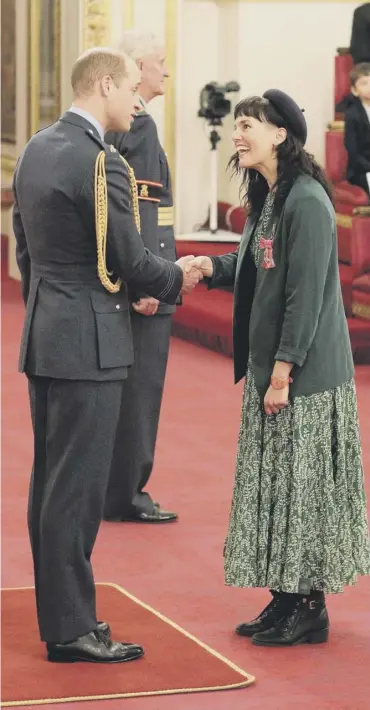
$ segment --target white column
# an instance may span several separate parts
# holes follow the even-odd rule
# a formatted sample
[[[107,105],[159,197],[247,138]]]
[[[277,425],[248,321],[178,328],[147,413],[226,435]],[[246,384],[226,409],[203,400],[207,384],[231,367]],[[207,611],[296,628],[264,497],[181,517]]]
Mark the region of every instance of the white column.
[[[208,81],[219,81],[219,55],[218,44],[219,22],[219,6],[212,0],[182,0],[181,34],[179,41],[181,50],[176,78],[176,136],[177,150],[176,173],[176,209],[178,216],[177,231],[183,233],[191,232],[198,225],[205,221],[208,212],[210,180],[210,145],[206,130],[206,122],[198,116],[200,91]]]

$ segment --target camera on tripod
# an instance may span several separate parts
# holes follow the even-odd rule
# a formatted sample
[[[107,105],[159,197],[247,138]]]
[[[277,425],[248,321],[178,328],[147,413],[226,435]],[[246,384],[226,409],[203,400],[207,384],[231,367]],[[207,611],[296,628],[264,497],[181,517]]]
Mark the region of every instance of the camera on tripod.
[[[198,116],[205,119],[213,126],[218,126],[222,125],[222,119],[226,117],[231,111],[231,101],[225,98],[225,94],[233,92],[238,92],[240,89],[239,83],[232,81],[222,85],[217,82],[209,82],[202,90],[200,94],[200,108],[198,112]]]

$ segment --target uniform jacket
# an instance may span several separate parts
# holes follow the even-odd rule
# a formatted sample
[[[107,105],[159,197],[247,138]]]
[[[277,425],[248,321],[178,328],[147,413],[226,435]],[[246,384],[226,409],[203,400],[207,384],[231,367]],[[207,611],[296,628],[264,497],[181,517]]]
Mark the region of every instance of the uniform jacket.
[[[366,175],[370,170],[370,124],[368,116],[364,107],[359,99],[353,96],[345,113],[345,146],[348,154],[347,173],[347,177],[348,181],[363,188],[367,193],[369,190]]]
[[[170,304],[175,303],[181,289],[183,277],[179,267],[152,254],[145,248],[134,224],[127,170],[117,152],[113,153],[100,138],[96,130],[87,120],[67,111],[56,123],[36,134],[27,145],[17,165],[14,180],[15,203],[13,221],[17,245],[16,254],[21,275],[26,314],[20,353],[20,370],[28,374],[67,379],[112,380],[123,379],[133,361],[133,352],[127,286],[144,289],[147,293]],[[100,150],[105,150],[108,200],[107,268],[125,281],[118,294],[111,294],[101,285],[97,272],[94,185],[95,162]]]
[[[355,9],[353,19],[350,49],[354,64],[357,64],[363,62],[370,62],[370,2],[367,2]]]
[[[257,270],[248,246],[259,218],[248,218],[238,251],[219,257],[213,257],[214,275],[208,284],[211,288],[234,284],[234,311],[233,324],[235,381],[239,381],[246,373],[250,354],[257,387],[262,397],[267,389],[276,359],[293,363],[291,396],[307,395],[331,389],[352,378],[354,370],[347,323],[344,311],[339,278],[335,213],[332,205],[322,186],[312,178],[301,175],[294,184],[279,216],[275,215],[276,227],[273,249],[275,268],[266,270],[262,267],[263,249]]]
[[[141,235],[146,247],[153,253],[171,261],[176,261],[176,250],[173,223],[161,226],[158,222],[172,221],[162,217],[165,208],[173,208],[173,202],[170,173],[166,155],[160,143],[156,124],[152,117],[146,110],[142,110],[136,116],[128,133],[107,133],[106,138],[107,142],[113,144],[134,170],[138,185],[141,225]],[[170,313],[174,311],[176,307],[161,303],[157,312],[159,314]],[[133,301],[147,294],[137,291],[131,295]]]

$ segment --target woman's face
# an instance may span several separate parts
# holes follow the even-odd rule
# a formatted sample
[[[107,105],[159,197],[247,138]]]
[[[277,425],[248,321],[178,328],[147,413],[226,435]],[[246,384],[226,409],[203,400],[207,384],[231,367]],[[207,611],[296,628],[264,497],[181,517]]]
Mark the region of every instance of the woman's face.
[[[235,121],[235,128],[232,136],[236,151],[239,157],[239,166],[243,169],[257,168],[271,162],[272,159],[276,159],[275,149],[286,137],[286,132],[284,128],[280,128],[263,120],[261,121],[255,118],[241,115]]]

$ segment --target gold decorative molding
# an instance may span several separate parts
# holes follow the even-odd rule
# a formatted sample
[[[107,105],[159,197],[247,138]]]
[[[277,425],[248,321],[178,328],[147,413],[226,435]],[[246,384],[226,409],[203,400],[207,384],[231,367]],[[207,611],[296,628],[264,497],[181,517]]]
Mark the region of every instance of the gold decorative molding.
[[[40,56],[41,12],[41,0],[29,0],[28,10],[29,14],[29,85],[28,104],[29,108],[28,121],[28,131],[30,136],[40,129],[40,71],[41,67]],[[54,0],[53,8],[54,10],[54,35],[53,40],[55,91],[55,114],[52,119],[56,120],[60,114],[61,96],[61,80],[60,76],[61,68],[60,63],[61,41],[61,0]]]
[[[135,0],[123,0],[123,12],[122,10],[123,18],[123,27],[125,30],[132,29],[134,25],[134,10]]]
[[[176,150],[176,96],[175,92],[177,61],[177,40],[178,30],[177,26],[178,10],[178,0],[166,0],[165,13],[165,43],[167,63],[169,70],[170,76],[167,80],[166,86],[165,103],[164,130],[164,138],[165,148],[171,172],[173,185],[173,193],[175,193],[175,188],[174,184],[175,176]]]
[[[40,22],[41,18],[40,11],[40,0],[30,0],[29,5],[29,73],[29,95],[28,99],[29,111],[29,136],[33,135],[39,128],[40,120],[40,108],[39,104],[40,88]]]
[[[83,0],[83,16],[82,39],[83,51],[98,46],[106,46],[110,44],[111,32],[111,4],[110,0]]]
[[[338,120],[337,121],[333,121],[329,122],[328,127],[327,125],[328,130],[338,132],[343,132],[344,130],[344,121]]]
[[[370,205],[368,206],[360,206],[355,208],[353,212],[354,212],[354,214],[359,216],[370,217]]]
[[[337,226],[347,229],[351,229],[352,227],[352,217],[349,215],[347,215],[336,213],[336,222]]]
[[[354,302],[352,304],[352,311],[355,316],[361,317],[366,319],[370,319],[370,306],[362,303]]]

